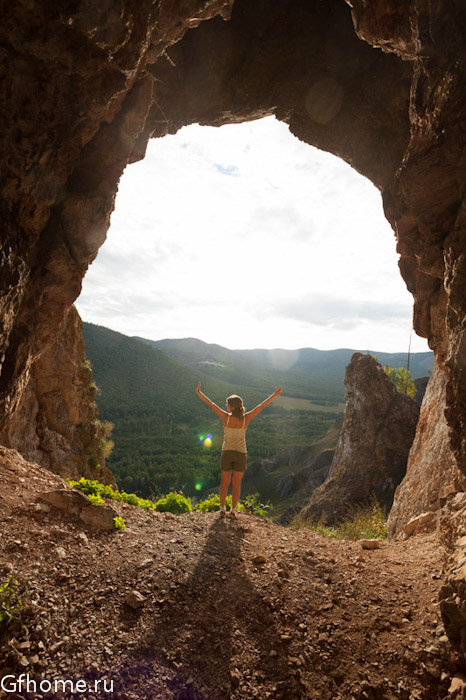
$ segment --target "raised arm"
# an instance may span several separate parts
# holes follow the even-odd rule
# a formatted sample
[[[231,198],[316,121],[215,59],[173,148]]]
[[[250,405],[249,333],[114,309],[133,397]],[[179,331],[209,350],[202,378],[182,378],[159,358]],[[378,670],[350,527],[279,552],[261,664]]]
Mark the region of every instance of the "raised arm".
[[[273,393],[249,412],[247,412],[245,416],[247,424],[254,418],[269,404],[282,393],[282,387],[276,387]]]
[[[223,410],[207,397],[201,390],[201,382],[199,382],[196,391],[197,395],[210,407],[213,412],[221,418],[224,423],[227,417],[228,417],[228,413],[224,410]]]

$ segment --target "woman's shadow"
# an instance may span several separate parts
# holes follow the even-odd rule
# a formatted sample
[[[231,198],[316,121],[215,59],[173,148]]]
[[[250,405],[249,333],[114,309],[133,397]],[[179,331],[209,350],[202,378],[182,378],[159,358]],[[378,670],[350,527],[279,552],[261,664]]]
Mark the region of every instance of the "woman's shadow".
[[[199,700],[206,697],[194,689],[203,686],[209,689],[208,698],[228,698],[232,688],[251,685],[273,688],[275,697],[300,698],[300,693],[295,678],[290,672],[286,643],[280,637],[273,611],[249,578],[241,551],[241,542],[244,537],[243,526],[218,517],[210,527],[205,545],[194,569],[186,582],[179,587],[171,598],[170,608],[157,619],[146,638],[141,640],[140,651],[146,655],[163,656],[174,662],[178,671],[174,688],[176,700]]]

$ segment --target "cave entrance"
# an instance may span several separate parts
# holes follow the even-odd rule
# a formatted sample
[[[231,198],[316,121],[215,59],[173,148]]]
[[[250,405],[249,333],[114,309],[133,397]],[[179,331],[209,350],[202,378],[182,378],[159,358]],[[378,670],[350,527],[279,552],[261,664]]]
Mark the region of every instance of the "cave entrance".
[[[129,335],[153,339],[194,337],[231,348],[275,347],[332,349],[342,347],[374,351],[407,352],[411,325],[412,298],[399,274],[393,232],[383,213],[380,193],[373,184],[336,156],[308,145],[293,136],[285,123],[270,118],[219,127],[187,126],[174,135],[150,141],[145,159],[127,168],[121,182],[107,242],[86,276],[78,307],[84,319]],[[426,341],[416,337],[412,350],[427,351]]]

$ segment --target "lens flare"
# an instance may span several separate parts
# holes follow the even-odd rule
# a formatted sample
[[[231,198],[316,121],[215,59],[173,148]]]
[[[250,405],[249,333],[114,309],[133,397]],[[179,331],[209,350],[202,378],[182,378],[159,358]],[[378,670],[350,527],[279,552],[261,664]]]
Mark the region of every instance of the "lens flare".
[[[205,447],[207,447],[208,448],[212,446],[212,435],[210,434],[206,434],[208,435],[200,434],[202,435],[198,435],[199,442],[203,443]]]
[[[200,482],[196,482],[195,485],[195,490],[199,491],[202,490],[202,483]]]

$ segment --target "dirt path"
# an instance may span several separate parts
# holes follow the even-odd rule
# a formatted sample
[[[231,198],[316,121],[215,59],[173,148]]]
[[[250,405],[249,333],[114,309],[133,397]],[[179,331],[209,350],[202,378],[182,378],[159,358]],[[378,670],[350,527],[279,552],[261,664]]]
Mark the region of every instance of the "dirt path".
[[[242,516],[238,521],[222,520],[215,514],[188,514],[181,516],[151,513],[121,503],[115,506],[128,524],[124,533],[99,534],[54,510],[47,513],[35,505],[37,494],[62,482],[39,467],[4,457],[0,459],[2,490],[0,573],[28,579],[31,598],[23,629],[3,637],[0,659],[9,684],[5,698],[72,697],[70,680],[86,682],[85,692],[74,686],[76,698],[207,700],[262,698],[300,700],[376,699],[429,700],[453,696],[447,692],[456,669],[440,625],[437,597],[440,580],[441,553],[434,535],[418,536],[405,542],[385,543],[380,550],[364,552],[358,543],[338,542],[308,531],[293,531],[252,516]],[[17,686],[20,672],[36,682],[37,692],[29,694]],[[133,609],[124,601],[128,592],[135,590],[143,597],[141,608]],[[69,680],[66,693],[44,691],[55,680]],[[99,691],[94,692],[94,681],[100,681]]]

